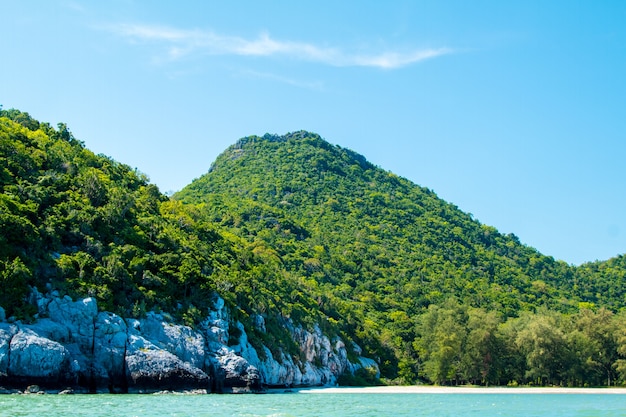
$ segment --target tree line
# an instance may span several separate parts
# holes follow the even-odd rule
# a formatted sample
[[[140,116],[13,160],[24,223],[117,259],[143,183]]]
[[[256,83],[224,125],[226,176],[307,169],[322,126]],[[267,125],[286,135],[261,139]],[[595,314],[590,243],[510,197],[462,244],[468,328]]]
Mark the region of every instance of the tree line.
[[[533,312],[523,312],[518,317],[503,319],[497,312],[469,306],[451,298],[441,305],[430,305],[426,312],[415,319],[415,338],[410,346],[417,360],[399,371],[407,382],[418,377],[432,383],[444,385],[472,384],[483,385],[515,385],[598,386],[623,384],[626,380],[626,313],[615,314],[605,308],[595,309],[582,305],[577,313],[566,314],[544,309]]]

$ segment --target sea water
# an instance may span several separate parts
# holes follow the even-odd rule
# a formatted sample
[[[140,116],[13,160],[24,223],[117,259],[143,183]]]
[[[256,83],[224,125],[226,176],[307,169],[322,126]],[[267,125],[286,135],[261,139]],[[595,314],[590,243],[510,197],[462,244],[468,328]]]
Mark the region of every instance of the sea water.
[[[170,394],[148,395],[0,395],[0,416],[43,416],[47,417],[78,416],[94,417],[195,416],[217,417],[226,416],[252,417],[257,416],[303,416],[356,416],[360,417],[401,416],[469,416],[492,417],[499,416],[554,417],[601,417],[626,416],[626,395],[614,394],[318,394],[288,394],[242,395],[186,395]]]

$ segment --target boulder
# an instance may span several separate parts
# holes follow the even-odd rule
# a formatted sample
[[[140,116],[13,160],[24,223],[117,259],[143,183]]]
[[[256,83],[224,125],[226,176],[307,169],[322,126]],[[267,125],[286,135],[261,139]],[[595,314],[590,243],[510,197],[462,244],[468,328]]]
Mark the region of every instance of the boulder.
[[[226,391],[251,392],[260,390],[262,380],[258,369],[248,358],[257,363],[259,362],[256,350],[249,344],[245,330],[241,323],[236,323],[240,335],[239,344],[232,347],[228,346],[229,332],[228,314],[222,299],[218,298],[215,304],[218,308],[209,314],[208,318],[200,326],[206,330],[207,352],[205,363],[205,368],[210,369],[215,379],[213,389],[219,392]]]
[[[82,352],[91,352],[93,347],[94,325],[95,320],[98,313],[97,308],[96,300],[90,297],[74,302],[70,297],[66,296],[62,298],[55,297],[47,304],[48,314],[50,319],[67,327],[70,333],[72,340],[78,344]]]
[[[216,357],[219,368],[217,373],[223,377],[223,387],[231,390],[238,391],[237,388],[241,388],[251,392],[259,391],[261,388],[261,381],[258,369],[252,365],[244,358],[238,355],[231,350],[226,350]]]
[[[18,332],[17,326],[4,323],[0,323],[0,381],[8,376],[8,372],[10,353],[10,343],[15,334]]]
[[[10,342],[9,352],[10,358],[8,366],[8,375],[14,383],[27,382],[31,384],[36,383],[42,385],[54,386],[71,379],[69,361],[69,354],[66,348],[59,343],[40,336],[30,329],[20,329],[13,337]]]
[[[125,357],[128,386],[128,392],[157,392],[166,390],[173,391],[205,389],[210,388],[210,377],[201,370],[182,361],[174,355],[164,350],[136,350]]]
[[[140,320],[140,327],[142,336],[159,348],[172,353],[182,361],[188,363],[194,367],[202,368],[205,361],[205,339],[200,332],[197,332],[187,326],[174,324],[169,322],[160,314],[149,312],[144,320]]]
[[[91,388],[98,390],[105,387],[111,392],[124,392],[127,388],[125,366],[125,358],[127,347],[127,326],[124,320],[119,316],[115,314],[107,312],[101,312],[97,316],[94,326],[93,371],[93,375],[91,375]]]
[[[25,389],[24,394],[43,394],[44,392],[39,385],[33,384],[35,385],[30,385]]]
[[[212,383],[210,377],[202,370],[188,362],[185,362],[175,355],[159,347],[158,340],[153,341],[145,337],[142,332],[141,321],[130,318],[127,322],[128,328],[128,338],[125,359],[126,380],[129,392],[156,392],[166,390],[172,390],[176,391],[187,390],[208,389]]]
[[[34,324],[31,324],[22,326],[22,328],[31,330],[35,333],[41,336],[60,343],[65,344],[70,343],[72,339],[69,329],[64,325],[47,318],[37,320]]]

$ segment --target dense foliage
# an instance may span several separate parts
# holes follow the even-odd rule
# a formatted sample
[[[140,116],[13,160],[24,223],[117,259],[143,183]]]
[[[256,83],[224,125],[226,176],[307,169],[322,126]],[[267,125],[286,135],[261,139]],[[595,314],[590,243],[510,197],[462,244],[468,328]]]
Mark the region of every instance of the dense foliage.
[[[98,298],[100,308],[138,318],[150,310],[162,310],[191,325],[204,317],[217,293],[227,301],[236,319],[245,323],[252,343],[299,354],[284,325],[286,318],[304,326],[320,325],[329,336],[340,335],[348,344],[353,340],[380,363],[384,378],[400,382],[505,384],[510,383],[593,385],[626,380],[626,322],[620,310],[625,307],[626,260],[624,256],[575,268],[521,244],[514,235],[503,235],[438,198],[433,192],[376,167],[352,151],[335,146],[308,132],[244,138],[223,153],[207,173],[169,200],[143,174],[106,156],[93,154],[61,123],[56,129],[17,110],[0,110],[0,304],[9,316],[30,321],[38,311],[29,301],[30,288]],[[264,316],[268,332],[254,331],[254,315]]]
[[[190,325],[205,317],[217,293],[225,298],[237,319],[249,324],[251,297],[283,312],[292,308],[288,298],[276,299],[280,291],[298,292],[297,282],[277,266],[273,256],[263,254],[246,242],[206,221],[195,209],[168,199],[140,173],[103,155],[95,155],[73,136],[64,124],[57,129],[34,120],[27,114],[14,110],[3,110],[0,119],[0,304],[9,316],[31,321],[38,310],[28,300],[32,286],[43,292],[53,289],[75,297],[92,296],[98,300],[100,308],[118,313],[125,317],[139,317],[149,310],[165,311]],[[267,326],[272,334],[259,336],[270,345],[291,348],[287,331],[280,326],[280,314],[269,316]],[[314,306],[314,299],[299,295],[304,306]],[[306,314],[311,321],[318,321],[315,309]]]
[[[467,355],[474,354],[476,361],[489,362],[504,351],[490,338],[491,349],[467,350],[465,338],[475,339],[480,332],[538,322],[538,308],[550,316],[575,317],[603,305],[616,311],[624,306],[624,258],[575,268],[520,243],[516,236],[501,234],[437,197],[433,192],[374,166],[356,153],[328,143],[315,134],[296,132],[285,136],[268,135],[241,139],[218,157],[209,172],[175,195],[176,199],[195,205],[215,222],[255,245],[273,250],[284,269],[303,278],[303,290],[317,297],[320,309],[329,319],[338,322],[344,334],[378,355],[384,374],[408,382],[421,378],[437,383],[456,382],[504,383],[509,381],[544,383],[602,383],[599,379],[554,376],[537,378],[520,364],[513,365],[501,358],[484,377],[477,376],[479,365],[472,363],[472,372],[451,365],[470,364]],[[443,333],[455,338],[454,343],[440,347],[448,354],[442,356],[432,351],[434,342],[444,343],[438,326],[427,326],[425,321],[452,301],[460,306],[448,321],[463,332],[456,335],[447,328]],[[512,348],[515,340],[493,332],[495,340]],[[530,353],[522,350],[508,353],[518,362]],[[451,364],[434,363],[449,360]]]

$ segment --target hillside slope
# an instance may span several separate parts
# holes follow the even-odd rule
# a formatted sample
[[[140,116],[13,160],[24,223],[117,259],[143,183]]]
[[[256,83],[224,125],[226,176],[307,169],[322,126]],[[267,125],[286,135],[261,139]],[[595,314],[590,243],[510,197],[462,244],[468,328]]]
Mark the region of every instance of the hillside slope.
[[[28,114],[13,110],[3,110],[0,119],[1,186],[0,191],[0,286],[0,304],[7,314],[31,321],[37,307],[25,301],[32,286],[43,292],[50,287],[74,297],[94,296],[101,308],[128,317],[140,317],[150,310],[167,311],[188,324],[194,324],[203,318],[219,292],[236,316],[249,317],[247,290],[258,276],[272,276],[273,280],[257,282],[254,288],[273,299],[276,288],[286,291],[297,288],[296,281],[277,266],[272,256],[252,252],[247,242],[209,222],[193,208],[167,198],[140,173],[103,155],[95,155],[74,138],[65,125],[60,124],[58,130],[32,119]],[[316,301],[301,295],[303,305],[314,306]],[[255,300],[263,300],[265,296],[257,294]]]
[[[426,354],[420,346],[425,339],[418,320],[432,307],[449,304],[460,305],[465,318],[456,318],[467,326],[467,309],[496,313],[499,322],[538,310],[570,314],[579,313],[579,307],[607,306],[616,311],[624,306],[624,267],[614,260],[612,269],[588,266],[577,269],[520,243],[515,235],[501,235],[496,229],[482,224],[454,206],[438,198],[435,193],[373,165],[355,152],[330,144],[315,134],[301,131],[282,136],[244,137],[217,158],[209,172],[176,194],[173,198],[198,206],[210,219],[260,248],[271,248],[286,270],[301,277],[307,291],[319,294],[318,303],[323,313],[341,324],[343,331],[380,356],[383,369],[389,375],[405,374],[409,380],[420,374],[426,376],[423,365]]]
[[[316,282],[342,288],[351,300],[370,296],[386,310],[392,307],[391,297],[415,314],[429,304],[441,302],[451,293],[473,305],[499,309],[509,315],[541,305],[566,311],[582,300],[573,289],[573,268],[521,244],[514,235],[502,235],[493,228],[483,225],[456,207],[438,198],[433,192],[371,165],[362,156],[329,144],[316,135],[304,131],[282,137],[246,138],[230,148],[215,161],[209,173],[194,181],[174,197],[188,203],[202,202],[214,221],[226,226],[247,240],[263,242],[277,250],[286,268],[314,278]]]

